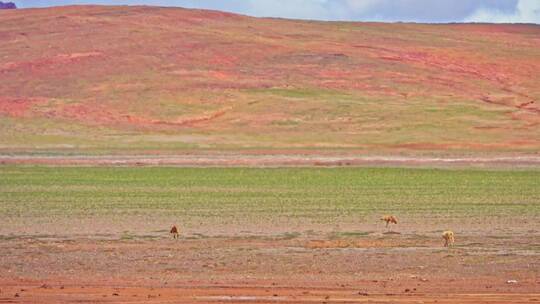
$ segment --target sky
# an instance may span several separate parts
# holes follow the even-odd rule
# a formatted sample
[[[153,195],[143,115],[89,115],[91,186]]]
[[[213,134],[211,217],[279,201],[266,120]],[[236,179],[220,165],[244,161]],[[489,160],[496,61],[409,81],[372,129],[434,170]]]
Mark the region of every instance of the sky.
[[[301,19],[363,21],[443,23],[450,22],[482,22],[505,23],[533,23],[540,24],[540,0],[8,0],[16,3],[21,8],[78,4],[135,5],[150,5],[213,9],[261,17],[275,17]]]

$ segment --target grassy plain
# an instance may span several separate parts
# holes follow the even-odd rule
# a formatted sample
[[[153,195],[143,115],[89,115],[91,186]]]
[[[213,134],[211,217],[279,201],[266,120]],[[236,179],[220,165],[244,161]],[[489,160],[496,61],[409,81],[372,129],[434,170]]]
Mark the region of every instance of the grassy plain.
[[[405,169],[379,168],[238,168],[90,167],[2,166],[0,170],[0,219],[7,220],[42,218],[58,223],[75,218],[87,219],[144,217],[151,225],[157,225],[160,218],[175,219],[197,232],[197,226],[205,232],[205,226],[225,227],[236,224],[261,225],[261,229],[270,228],[272,222],[280,218],[299,223],[312,223],[333,228],[340,224],[375,224],[379,215],[389,213],[398,215],[416,222],[429,218],[446,224],[458,220],[477,220],[481,223],[481,218],[514,217],[534,218],[540,216],[540,171]],[[132,223],[128,226],[135,228],[138,223]],[[10,229],[4,226],[0,230]]]

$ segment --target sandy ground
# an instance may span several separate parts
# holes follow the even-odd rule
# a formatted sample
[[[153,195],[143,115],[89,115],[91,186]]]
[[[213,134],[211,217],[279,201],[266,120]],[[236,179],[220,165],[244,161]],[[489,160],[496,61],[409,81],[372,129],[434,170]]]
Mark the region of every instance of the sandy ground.
[[[415,167],[484,167],[519,168],[540,168],[540,156],[535,154],[525,155],[521,154],[517,155],[470,156],[397,156],[346,154],[280,154],[242,153],[220,154],[212,153],[206,154],[159,155],[101,155],[97,156],[71,155],[54,156],[9,154],[0,154],[0,164],[32,164],[109,166],[113,165],[128,166],[187,166],[191,167],[210,166],[257,166],[261,167],[270,166],[369,166]]]
[[[178,240],[171,239],[166,230],[150,232],[139,231],[129,235],[116,232],[107,235],[73,234],[54,235],[47,231],[4,231],[0,244],[0,303],[129,303],[133,302],[150,303],[532,303],[540,301],[540,227],[530,218],[511,222],[515,229],[510,229],[510,222],[503,218],[498,222],[492,222],[486,226],[466,224],[472,231],[458,230],[456,247],[448,249],[443,247],[440,232],[418,233],[429,229],[432,225],[414,224],[400,231],[400,226],[387,229],[382,226],[373,226],[370,233],[337,233],[331,228],[286,235],[266,224],[265,234],[240,235],[233,229],[221,227],[223,234],[211,236],[210,231],[182,230],[182,237]],[[57,226],[67,226],[68,222],[57,222]]]

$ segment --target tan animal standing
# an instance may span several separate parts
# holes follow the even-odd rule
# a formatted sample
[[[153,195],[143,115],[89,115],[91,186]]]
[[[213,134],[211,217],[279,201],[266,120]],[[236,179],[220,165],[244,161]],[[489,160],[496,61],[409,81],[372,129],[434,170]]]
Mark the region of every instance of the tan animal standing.
[[[386,226],[387,228],[390,223],[397,224],[397,218],[395,216],[391,215],[386,215],[382,217],[381,216],[381,220],[386,222]]]
[[[173,225],[170,231],[170,232],[173,236],[174,240],[175,239],[179,238],[179,232],[178,228],[174,225]]]
[[[444,247],[448,247],[453,245],[455,241],[454,234],[452,231],[444,231],[442,235],[443,239],[445,240]]]

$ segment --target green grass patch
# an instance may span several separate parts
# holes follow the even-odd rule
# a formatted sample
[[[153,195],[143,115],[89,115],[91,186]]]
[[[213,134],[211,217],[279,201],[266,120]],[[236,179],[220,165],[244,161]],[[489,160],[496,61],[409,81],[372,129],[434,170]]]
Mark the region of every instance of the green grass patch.
[[[372,231],[347,231],[339,232],[341,231],[336,231],[329,234],[329,238],[332,239],[348,238],[355,237],[353,238],[360,237],[364,237],[369,235],[374,232]]]
[[[232,223],[240,221],[257,222],[261,221],[270,222],[276,218],[304,219],[317,223],[331,224],[346,219],[378,220],[379,214],[396,214],[422,217],[434,215],[439,217],[516,216],[540,217],[540,171],[502,171],[366,168],[279,168],[265,169],[243,168],[123,168],[1,166],[0,171],[0,219],[23,217],[46,217],[53,218],[115,216],[180,216],[184,218],[219,218]]]

